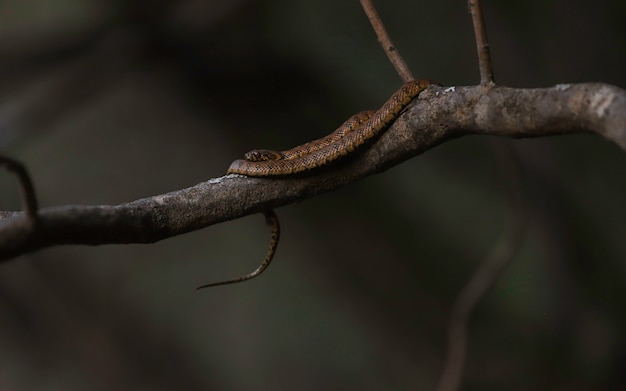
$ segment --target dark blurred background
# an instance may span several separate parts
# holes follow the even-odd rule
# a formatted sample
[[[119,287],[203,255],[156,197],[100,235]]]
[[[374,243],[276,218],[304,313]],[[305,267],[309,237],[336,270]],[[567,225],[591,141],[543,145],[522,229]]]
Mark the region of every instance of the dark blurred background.
[[[320,197],[278,209],[284,234],[274,263],[265,275],[251,282],[195,292],[198,285],[245,274],[258,265],[270,238],[261,216],[251,216],[151,245],[52,248],[0,265],[0,390],[434,390],[445,358],[446,322],[453,299],[509,223],[504,175],[486,137],[469,137],[453,141],[384,173]],[[354,112],[378,107],[401,83],[378,44],[358,1],[146,0],[3,0],[0,4],[0,151],[28,165],[42,206],[70,204],[114,204],[184,188],[223,174],[231,161],[253,147],[283,149],[327,134]],[[464,390],[616,390],[626,383],[626,153],[597,136],[577,135],[535,140],[506,141],[521,157],[530,222],[527,236],[513,263],[473,315]],[[556,0],[484,0],[497,83],[518,87],[537,87],[600,80],[626,88],[626,3],[622,0]],[[437,80],[447,86],[477,84],[478,76],[471,26],[465,0],[419,1],[377,1],[382,18],[416,76]],[[0,173],[0,209],[20,209],[16,180],[5,172]]]

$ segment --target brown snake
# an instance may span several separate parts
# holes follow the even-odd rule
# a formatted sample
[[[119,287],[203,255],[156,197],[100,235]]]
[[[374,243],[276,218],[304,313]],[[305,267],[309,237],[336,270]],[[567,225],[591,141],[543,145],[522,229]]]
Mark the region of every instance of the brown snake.
[[[256,149],[245,154],[244,159],[235,160],[227,170],[227,174],[238,174],[255,177],[283,176],[306,172],[329,164],[353,152],[375,138],[383,131],[405,110],[409,103],[433,82],[425,80],[414,80],[406,83],[387,100],[379,110],[364,111],[352,116],[332,133],[324,137],[295,147],[285,151],[279,151]],[[264,212],[266,223],[271,227],[271,241],[265,257],[260,266],[253,272],[235,279],[203,285],[197,289],[246,281],[259,275],[268,267],[271,262],[278,244],[280,233],[279,221],[274,211],[270,209]]]
[[[433,83],[425,80],[414,80],[405,84],[388,99],[378,111],[365,111],[353,116],[345,122],[336,130],[326,137],[312,141],[282,152],[267,150],[253,150],[245,154],[245,159],[234,160],[227,171],[228,174],[239,174],[256,177],[279,176],[295,174],[315,169],[326,165],[353,152],[377,136],[390,125],[418,94]]]

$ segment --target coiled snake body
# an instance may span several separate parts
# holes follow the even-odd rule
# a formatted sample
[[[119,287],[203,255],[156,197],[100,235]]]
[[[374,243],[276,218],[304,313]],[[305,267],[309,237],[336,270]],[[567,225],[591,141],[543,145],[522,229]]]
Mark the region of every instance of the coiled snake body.
[[[243,159],[234,160],[227,171],[228,174],[238,174],[255,177],[283,176],[301,173],[325,166],[353,152],[375,138],[383,131],[402,113],[409,103],[433,82],[425,80],[413,80],[405,84],[388,99],[379,110],[364,111],[352,116],[332,133],[324,137],[295,147],[285,151],[277,151],[257,149],[247,152]],[[270,227],[272,233],[269,248],[261,265],[253,272],[235,279],[204,285],[197,289],[245,281],[255,277],[262,273],[270,264],[276,249],[280,235],[279,220],[272,209],[263,212],[267,223]]]

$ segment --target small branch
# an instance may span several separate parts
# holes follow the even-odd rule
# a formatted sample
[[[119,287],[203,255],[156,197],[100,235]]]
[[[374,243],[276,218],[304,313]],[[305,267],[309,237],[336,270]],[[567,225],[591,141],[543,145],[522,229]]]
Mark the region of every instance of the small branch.
[[[288,204],[330,191],[374,173],[379,173],[451,139],[471,134],[495,135],[516,138],[549,136],[587,131],[596,133],[614,142],[626,152],[626,91],[610,85],[597,83],[586,83],[539,89],[517,89],[497,86],[486,91],[479,86],[465,87],[430,87],[421,94],[379,139],[359,153],[320,171],[297,177],[286,177],[263,179],[231,175],[213,179],[190,188],[118,205],[84,206],[79,205],[44,208],[38,211],[39,224],[36,236],[20,229],[21,212],[0,212],[0,260],[5,260],[46,247],[63,244],[95,245],[121,243],[151,243],[212,225]]]
[[[34,187],[26,168],[19,162],[7,157],[0,156],[0,165],[5,167],[16,175],[19,183],[22,200],[22,204],[23,212],[0,212],[0,242],[7,241],[10,248],[29,248],[29,243],[37,235],[40,226],[39,221],[37,200],[35,194]],[[10,217],[11,223],[9,232],[4,236],[2,233],[2,219]],[[0,260],[2,260],[2,251],[0,248]]]
[[[22,198],[22,207],[25,211],[26,215],[31,222],[33,228],[36,224],[37,218],[37,201],[33,185],[29,175],[25,167],[20,162],[0,155],[0,166],[5,166],[7,170],[12,172],[17,176],[20,187],[21,196]]]
[[[371,0],[360,0],[361,5],[371,24],[377,36],[378,41],[387,55],[390,61],[402,79],[405,83],[415,79],[402,56],[400,55],[387,32],[383,23]]]
[[[485,25],[483,18],[480,0],[468,0],[468,5],[472,20],[474,30],[479,66],[481,85],[489,85],[494,83],[494,77],[489,47]]]
[[[467,349],[469,321],[471,315],[479,301],[484,297],[516,255],[524,237],[527,223],[526,205],[524,201],[521,182],[521,170],[513,151],[500,145],[493,145],[496,158],[506,183],[507,197],[510,214],[509,224],[487,258],[482,263],[459,294],[453,305],[448,326],[448,348],[446,360],[439,385],[436,391],[454,391],[458,389],[461,382]]]

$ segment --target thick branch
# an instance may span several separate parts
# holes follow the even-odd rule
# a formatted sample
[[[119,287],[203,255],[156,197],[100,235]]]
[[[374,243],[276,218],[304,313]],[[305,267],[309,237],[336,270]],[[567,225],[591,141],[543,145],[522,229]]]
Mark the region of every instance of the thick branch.
[[[231,175],[212,179],[190,188],[114,206],[66,206],[45,208],[38,211],[39,226],[33,233],[20,212],[0,212],[0,259],[5,260],[49,246],[64,244],[81,244],[92,245],[122,243],[150,243],[222,222],[308,198],[337,188],[366,176],[383,171],[455,137],[471,134],[484,134],[511,137],[538,137],[587,131],[596,133],[616,143],[626,152],[626,90],[605,84],[590,83],[586,84],[564,85],[543,89],[516,89],[504,87],[432,87],[422,93],[380,139],[357,155],[321,171],[298,177],[262,179]]]

